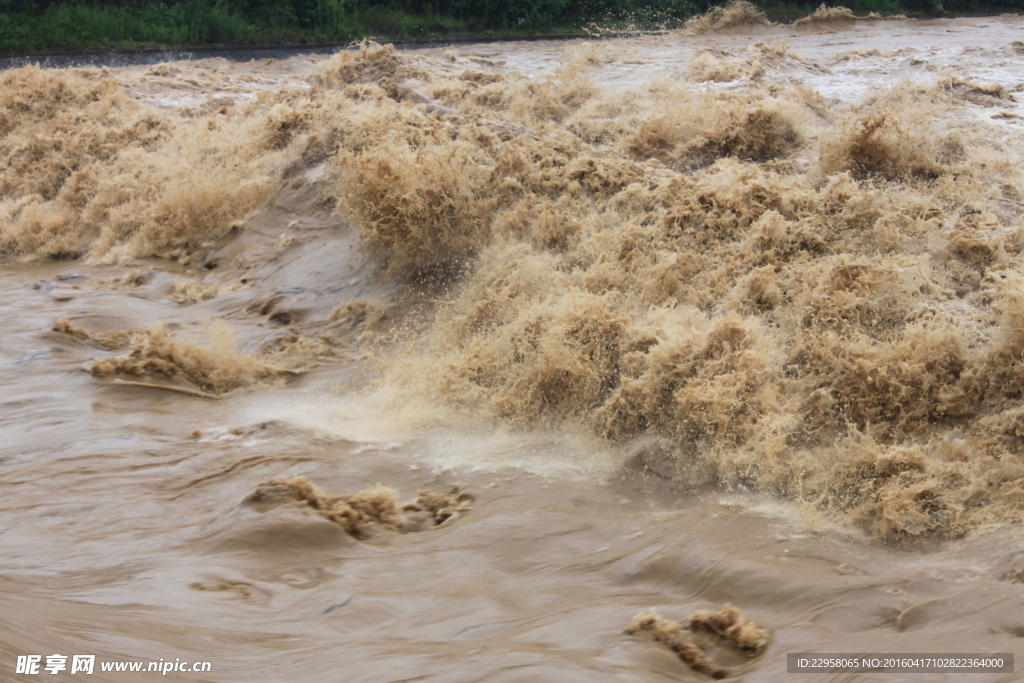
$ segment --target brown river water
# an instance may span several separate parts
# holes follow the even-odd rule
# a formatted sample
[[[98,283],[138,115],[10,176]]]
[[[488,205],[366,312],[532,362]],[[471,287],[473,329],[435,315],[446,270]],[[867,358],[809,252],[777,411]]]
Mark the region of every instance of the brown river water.
[[[94,674],[40,673],[45,680],[156,680],[161,674],[101,672],[100,661],[210,661],[211,671],[166,674],[182,681],[656,681],[705,679],[663,644],[625,631],[635,615],[651,611],[684,624],[693,612],[733,605],[765,631],[746,650],[735,637],[684,633],[733,679],[753,681],[1024,681],[1018,673],[786,673],[787,652],[1024,653],[1024,104],[1024,17],[854,21],[838,13],[793,26],[767,25],[740,8],[667,34],[593,41],[498,43],[401,51],[373,44],[336,54],[238,63],[218,58],[110,68],[0,71],[0,382],[0,681],[35,680],[15,671],[18,655],[95,654]]]

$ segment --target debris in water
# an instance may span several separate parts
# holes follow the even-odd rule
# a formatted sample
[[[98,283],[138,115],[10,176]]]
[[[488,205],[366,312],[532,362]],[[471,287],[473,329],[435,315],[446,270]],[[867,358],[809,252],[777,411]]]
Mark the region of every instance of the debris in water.
[[[174,301],[184,304],[190,304],[201,303],[217,296],[219,292],[218,286],[214,284],[206,285],[199,282],[190,280],[191,281],[179,282],[175,283],[174,291],[171,297]]]
[[[237,355],[226,338],[220,338],[212,348],[204,348],[175,339],[167,334],[161,325],[153,328],[133,330],[130,339],[131,350],[127,356],[95,359],[89,370],[95,377],[146,376],[157,376],[184,381],[185,387],[177,387],[145,383],[140,385],[207,395],[219,396],[240,388],[298,372],[265,362],[251,356]]]
[[[625,632],[630,635],[649,631],[656,641],[667,646],[678,655],[679,659],[696,672],[706,674],[718,679],[726,677],[729,672],[728,668],[717,665],[698,644],[692,632],[683,628],[680,623],[653,613],[635,615]]]
[[[275,479],[260,483],[247,502],[260,503],[278,503],[291,499],[305,504],[327,519],[339,525],[349,535],[361,539],[369,536],[371,528],[376,525],[401,533],[420,530],[424,521],[430,521],[430,527],[440,526],[471,510],[475,498],[457,485],[446,494],[422,489],[416,499],[403,504],[397,502],[395,490],[379,485],[353,494],[333,495],[325,492],[303,477],[297,476],[289,479]]]
[[[56,321],[52,329],[53,331],[68,335],[82,341],[89,341],[109,350],[124,348],[128,345],[135,330],[120,330],[103,333],[91,333],[75,325],[65,318],[61,318]]]
[[[714,612],[710,610],[703,610],[693,613],[688,622],[688,627],[694,631],[702,630],[715,634],[727,642],[742,650],[749,652],[757,652],[767,641],[767,633],[731,604],[726,604],[722,610]]]
[[[462,490],[461,485],[457,485],[447,493],[441,493],[430,490],[420,490],[416,499],[405,504],[401,508],[403,512],[425,514],[427,519],[433,522],[433,526],[440,526],[456,519],[462,514],[472,509],[475,499],[473,495]],[[407,530],[410,524],[406,522]]]
[[[740,651],[748,657],[755,655],[762,649],[767,641],[767,633],[732,605],[728,604],[718,612],[703,610],[694,613],[685,626],[655,613],[642,613],[635,616],[624,632],[628,634],[650,632],[656,641],[669,647],[688,666],[695,671],[719,679],[729,675],[730,669],[717,663],[708,653],[709,644],[701,642],[700,633],[714,635],[721,644]]]

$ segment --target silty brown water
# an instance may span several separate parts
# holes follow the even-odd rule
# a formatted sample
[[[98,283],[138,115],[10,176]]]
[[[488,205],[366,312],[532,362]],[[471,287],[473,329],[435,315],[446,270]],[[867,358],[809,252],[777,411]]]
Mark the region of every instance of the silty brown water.
[[[171,674],[187,680],[699,680],[667,647],[622,633],[635,614],[653,609],[675,621],[731,602],[769,633],[756,656],[716,653],[743,680],[783,680],[787,652],[1021,652],[1024,473],[1020,452],[1022,313],[1020,156],[1021,18],[860,21],[831,16],[796,26],[768,26],[739,13],[671,34],[596,42],[487,44],[402,52],[374,45],[335,56],[241,63],[218,59],[105,69],[17,69],[0,73],[0,249],[4,254],[2,575],[2,677],[12,678],[17,654],[96,653],[100,660],[210,660],[210,674]],[[395,523],[357,539],[304,503],[252,499],[260,482],[297,475],[334,495],[386,485],[403,501],[462,482],[473,507],[416,534]],[[807,680],[900,680],[900,674],[806,675]],[[95,680],[124,680],[132,675],[96,671]]]

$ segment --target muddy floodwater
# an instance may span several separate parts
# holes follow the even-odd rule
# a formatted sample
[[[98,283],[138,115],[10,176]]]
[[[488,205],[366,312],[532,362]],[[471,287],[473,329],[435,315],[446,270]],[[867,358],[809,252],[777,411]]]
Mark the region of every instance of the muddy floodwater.
[[[0,73],[0,681],[36,680],[15,670],[20,656],[38,655],[45,680],[156,680],[161,674],[101,671],[102,662],[210,662],[210,671],[166,673],[179,681],[690,681],[715,673],[746,681],[1021,681],[1024,673],[786,673],[787,653],[1012,653],[1024,660],[1024,18],[854,20],[838,10],[779,27],[738,6],[667,34],[593,41],[500,43],[404,50],[370,43],[336,54],[241,62],[218,58],[110,68],[13,68]],[[650,611],[688,627],[658,642],[629,624]],[[730,604],[736,631],[689,617]],[[73,654],[96,655],[94,674],[70,673]],[[67,670],[45,671],[51,654],[68,656]],[[691,645],[712,663],[686,659]]]

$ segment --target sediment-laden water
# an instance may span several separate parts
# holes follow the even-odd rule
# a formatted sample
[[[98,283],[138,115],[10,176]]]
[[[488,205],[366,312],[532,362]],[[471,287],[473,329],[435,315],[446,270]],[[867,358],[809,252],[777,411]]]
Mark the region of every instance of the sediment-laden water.
[[[1024,224],[1023,220],[1024,18],[854,20],[835,10],[791,26],[769,25],[739,8],[668,34],[593,42],[484,44],[405,51],[372,44],[338,54],[236,63],[221,58],[91,70],[20,68],[0,72],[0,301],[3,453],[0,457],[0,678],[13,681],[17,655],[95,654],[99,660],[211,661],[211,672],[167,674],[193,681],[653,681],[702,679],[668,647],[624,632],[635,615],[652,610],[676,621],[732,603],[759,628],[696,638],[716,665],[747,681],[787,679],[786,652],[1024,652]],[[912,674],[811,675],[812,680],[919,680]],[[978,674],[972,681],[1012,681],[1015,674]],[[91,680],[128,680],[97,669]]]

